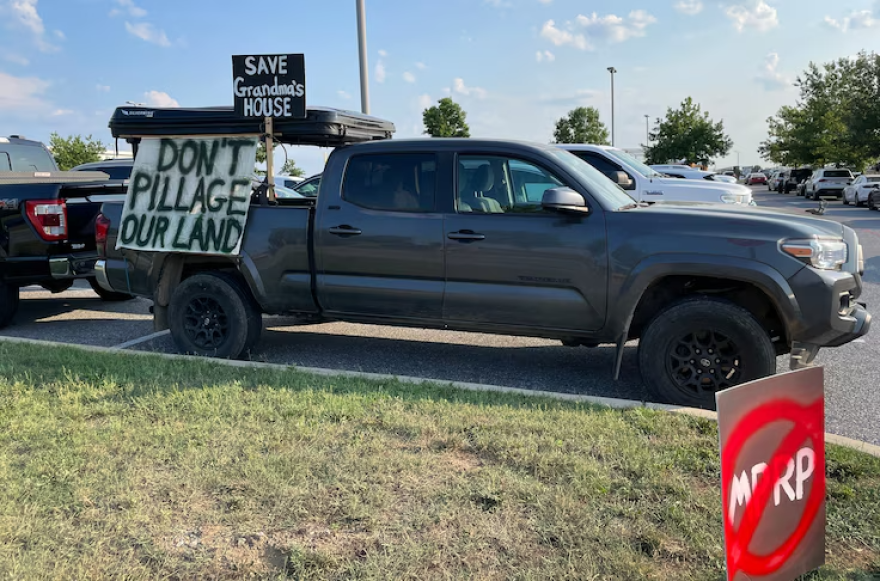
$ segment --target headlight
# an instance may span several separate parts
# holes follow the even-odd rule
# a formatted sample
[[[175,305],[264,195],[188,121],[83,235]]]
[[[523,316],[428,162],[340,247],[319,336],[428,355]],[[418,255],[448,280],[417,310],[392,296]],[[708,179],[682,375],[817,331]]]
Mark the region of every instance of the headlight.
[[[742,204],[747,202],[746,196],[733,194],[724,194],[719,198],[723,203],[732,204]]]
[[[818,269],[831,270],[839,270],[848,260],[848,245],[841,239],[816,239],[786,240],[781,245],[782,251]]]

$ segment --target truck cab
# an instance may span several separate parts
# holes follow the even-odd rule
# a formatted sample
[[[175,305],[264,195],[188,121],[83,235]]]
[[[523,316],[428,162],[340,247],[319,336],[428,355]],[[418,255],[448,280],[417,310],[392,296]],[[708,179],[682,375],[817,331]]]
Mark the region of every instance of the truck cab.
[[[687,180],[667,177],[621,149],[608,146],[583,144],[558,144],[559,147],[572,153],[598,170],[617,183],[636,201],[649,203],[664,202],[700,202],[742,205],[754,205],[751,189],[741,185],[708,180]]]

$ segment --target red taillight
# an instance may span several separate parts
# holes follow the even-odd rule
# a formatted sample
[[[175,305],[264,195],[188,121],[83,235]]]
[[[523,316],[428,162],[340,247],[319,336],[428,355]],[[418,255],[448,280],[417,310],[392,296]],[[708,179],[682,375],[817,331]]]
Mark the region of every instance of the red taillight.
[[[48,241],[60,241],[67,238],[67,225],[66,204],[59,200],[50,200],[46,201],[26,201],[26,215],[42,239]]]
[[[96,218],[95,225],[95,239],[98,248],[102,250],[102,254],[106,254],[106,244],[111,221],[101,213],[99,213]]]

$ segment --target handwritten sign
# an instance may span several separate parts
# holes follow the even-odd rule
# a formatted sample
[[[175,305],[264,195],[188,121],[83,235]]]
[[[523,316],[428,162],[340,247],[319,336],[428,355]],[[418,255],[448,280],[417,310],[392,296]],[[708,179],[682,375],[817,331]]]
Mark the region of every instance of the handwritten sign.
[[[237,115],[245,117],[306,118],[305,68],[304,54],[282,54],[280,55],[247,55],[233,56],[234,107]]]
[[[257,143],[256,138],[189,138],[185,139],[144,139],[140,146],[130,180],[116,247],[145,251],[179,252],[218,255],[235,255],[239,253],[251,197],[251,177],[255,162]]]

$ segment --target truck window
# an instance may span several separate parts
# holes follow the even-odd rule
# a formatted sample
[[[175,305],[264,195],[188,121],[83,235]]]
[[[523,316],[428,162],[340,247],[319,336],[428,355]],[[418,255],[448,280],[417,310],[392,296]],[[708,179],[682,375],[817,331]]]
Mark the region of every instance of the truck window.
[[[604,175],[607,176],[616,172],[623,171],[621,166],[609,160],[603,156],[592,152],[580,151],[574,151],[572,153],[588,163]],[[629,179],[633,179],[631,175]]]
[[[349,161],[344,178],[342,197],[345,201],[367,209],[407,212],[430,212],[434,210],[437,169],[436,155],[432,154],[393,153],[389,154],[371,154],[355,156]]]
[[[544,192],[548,189],[563,186],[562,182],[544,169],[524,161],[493,156],[463,156],[459,157],[458,170],[458,189],[456,202],[459,213],[543,213],[541,202]]]
[[[5,143],[0,146],[0,171],[28,172],[43,171],[56,171],[57,167],[50,153],[40,145],[27,145],[16,143]]]

